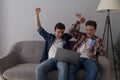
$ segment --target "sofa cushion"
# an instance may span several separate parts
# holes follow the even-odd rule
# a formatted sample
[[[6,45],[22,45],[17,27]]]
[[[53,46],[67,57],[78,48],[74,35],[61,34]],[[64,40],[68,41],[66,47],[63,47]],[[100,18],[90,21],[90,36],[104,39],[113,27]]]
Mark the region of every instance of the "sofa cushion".
[[[35,74],[34,71],[36,70],[34,70],[37,65],[38,64],[32,63],[27,63],[25,64],[20,64],[15,66],[11,68],[6,70],[3,74],[4,77],[9,80],[21,79],[24,80],[34,80],[35,75],[34,77]]]
[[[13,67],[5,71],[3,74],[4,77],[9,80],[35,80],[35,67],[39,64],[31,63],[26,63],[24,64],[20,64]],[[48,72],[47,76],[47,80],[57,80],[57,70],[53,70],[49,72]],[[80,70],[79,72],[78,70],[77,76],[77,80],[81,80],[82,78],[84,80],[86,73],[86,71],[84,70]]]
[[[15,66],[11,68],[6,70],[3,74],[4,77],[8,80],[35,80],[35,67],[39,64],[31,63],[26,63],[24,64],[20,64]],[[49,72],[48,72],[47,76],[47,80],[57,80],[57,70],[53,70]],[[84,80],[86,75],[86,71],[84,70],[80,70],[79,72],[78,70],[77,76],[76,74],[77,80]],[[100,75],[99,76],[100,78]]]
[[[35,67],[39,64],[33,63],[26,63],[24,64],[20,64],[15,66],[11,68],[6,70],[3,74],[4,77],[8,80],[35,80]],[[48,72],[47,76],[47,80],[57,80],[57,70],[53,70],[49,72]]]
[[[41,54],[43,50],[44,42],[45,41],[22,41],[15,44],[15,50],[14,48],[16,55],[18,55],[19,62],[24,63],[39,63],[40,61]]]

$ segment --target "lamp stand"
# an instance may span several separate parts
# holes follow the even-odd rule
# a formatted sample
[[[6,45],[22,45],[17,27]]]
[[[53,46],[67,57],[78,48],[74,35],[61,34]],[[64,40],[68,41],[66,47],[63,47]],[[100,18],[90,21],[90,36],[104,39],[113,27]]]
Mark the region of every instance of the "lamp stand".
[[[111,40],[112,54],[114,63],[115,73],[116,80],[117,80],[117,73],[116,64],[114,50],[113,43],[112,32],[111,27],[110,18],[109,14],[110,10],[107,10],[108,16],[107,14],[106,19],[105,26],[102,40],[103,42],[103,40],[106,41],[106,56],[108,59],[108,47],[109,41]],[[105,34],[106,36],[106,40],[104,40],[105,38]],[[110,39],[108,38],[110,37]]]

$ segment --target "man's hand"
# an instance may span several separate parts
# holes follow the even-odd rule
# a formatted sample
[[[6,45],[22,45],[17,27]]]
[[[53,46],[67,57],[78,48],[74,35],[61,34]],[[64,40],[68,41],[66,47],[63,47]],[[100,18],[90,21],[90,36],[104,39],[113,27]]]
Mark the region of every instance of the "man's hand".
[[[39,18],[39,14],[41,11],[41,9],[39,8],[35,8],[35,24],[37,31],[41,26],[40,19]]]
[[[80,22],[80,23],[84,23],[85,21],[85,17],[81,17],[81,14],[80,13],[76,13],[76,16]]]
[[[80,13],[76,13],[76,17],[80,20],[81,18],[81,14]]]
[[[35,13],[38,14],[39,14],[40,11],[41,13],[41,9],[39,8],[35,8]]]

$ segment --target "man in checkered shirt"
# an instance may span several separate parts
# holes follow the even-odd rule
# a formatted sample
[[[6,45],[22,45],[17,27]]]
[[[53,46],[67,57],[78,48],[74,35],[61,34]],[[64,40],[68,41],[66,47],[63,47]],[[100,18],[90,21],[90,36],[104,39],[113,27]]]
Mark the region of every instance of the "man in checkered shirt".
[[[96,80],[98,75],[99,71],[97,63],[98,63],[97,61],[97,57],[100,55],[105,55],[105,51],[103,46],[102,43],[101,39],[97,36],[95,34],[97,26],[97,23],[96,22],[92,20],[88,20],[85,24],[86,32],[81,32],[79,31],[80,27],[80,24],[85,22],[85,18],[80,16],[82,15],[78,13],[76,13],[77,20],[75,24],[72,24],[72,26],[69,31],[69,34],[76,39],[76,41],[72,49],[75,51],[80,52],[81,56],[80,54],[79,65],[75,65],[71,64],[69,68],[69,80],[77,80],[76,78],[76,74],[79,69],[85,69],[87,71],[87,75],[85,80]],[[89,43],[88,45],[89,40],[95,41],[93,42],[95,43],[91,46]]]

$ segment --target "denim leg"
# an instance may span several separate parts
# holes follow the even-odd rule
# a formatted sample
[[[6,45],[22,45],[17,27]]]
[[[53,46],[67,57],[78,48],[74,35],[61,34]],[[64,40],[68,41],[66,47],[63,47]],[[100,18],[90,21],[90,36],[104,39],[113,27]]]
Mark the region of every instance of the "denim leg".
[[[54,59],[52,57],[51,59],[47,59],[47,60],[41,63],[36,67],[35,72],[35,76],[36,80],[46,80],[46,73],[50,71],[51,70],[56,68],[56,63]]]
[[[81,68],[81,67],[80,63],[78,67],[78,65],[74,65],[73,64],[69,65],[69,76],[68,74],[69,80],[77,80],[77,78],[76,78],[78,70],[82,69]]]
[[[58,80],[68,80],[68,64],[64,62],[58,61],[57,63],[58,75]]]
[[[99,73],[98,66],[97,65],[93,60],[89,59],[85,59],[83,62],[83,65],[86,71],[87,71],[87,75],[86,80],[96,80]]]

